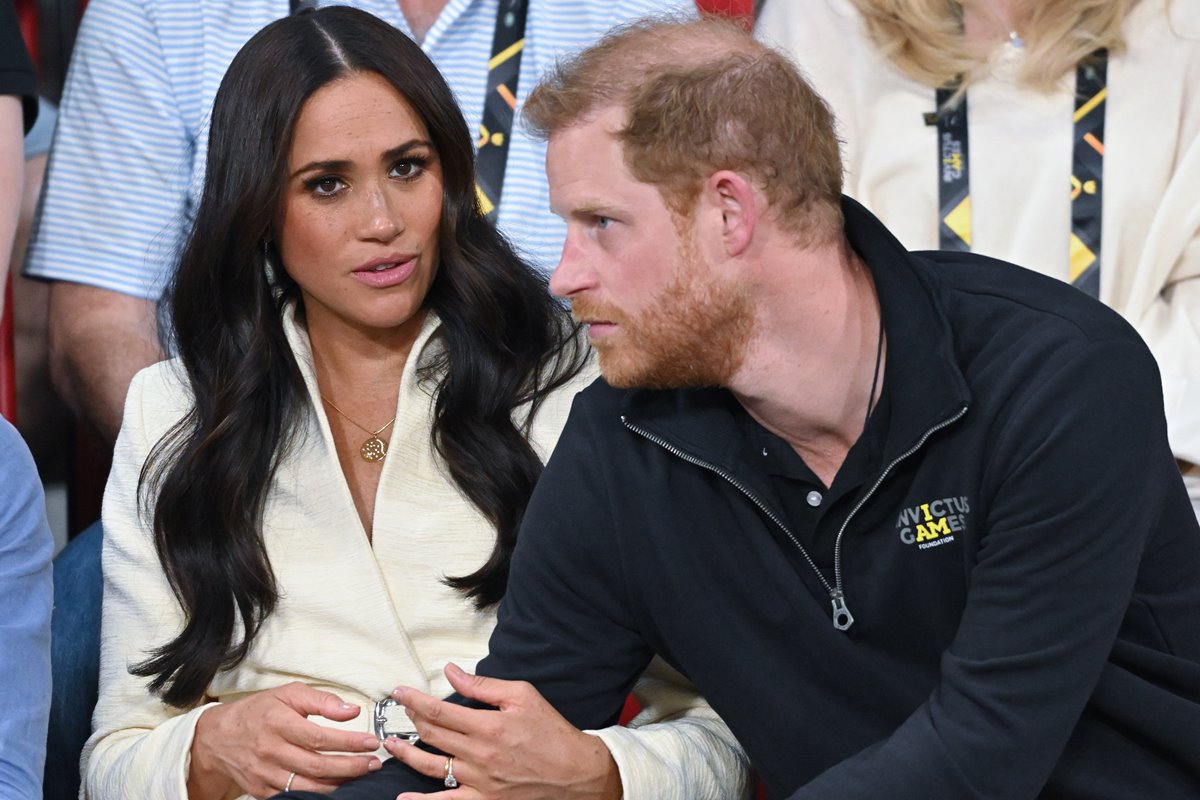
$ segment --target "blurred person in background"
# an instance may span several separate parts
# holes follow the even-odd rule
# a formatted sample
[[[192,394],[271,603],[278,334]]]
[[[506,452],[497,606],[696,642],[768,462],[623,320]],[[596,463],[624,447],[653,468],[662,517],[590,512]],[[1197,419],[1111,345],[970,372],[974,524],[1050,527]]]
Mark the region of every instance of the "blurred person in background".
[[[50,619],[52,595],[51,558],[53,542],[46,518],[45,502],[36,467],[24,442],[9,422],[0,417],[0,531],[0,705],[0,796],[17,800],[36,800],[42,796],[42,776],[50,695]],[[23,42],[11,0],[0,0],[0,180],[5,188],[0,194],[0,302],[8,276],[9,258],[18,221],[24,165],[23,136],[33,126],[37,113],[34,70]],[[12,311],[0,305],[0,317]]]
[[[761,10],[755,34],[789,52],[834,111],[844,150],[847,194],[866,204],[911,249],[969,250],[1013,262],[1071,283],[1114,308],[1131,322],[1153,351],[1162,375],[1170,440],[1194,507],[1200,517],[1200,198],[1200,66],[1200,4],[1170,0],[817,0],[803,3],[767,0]]]

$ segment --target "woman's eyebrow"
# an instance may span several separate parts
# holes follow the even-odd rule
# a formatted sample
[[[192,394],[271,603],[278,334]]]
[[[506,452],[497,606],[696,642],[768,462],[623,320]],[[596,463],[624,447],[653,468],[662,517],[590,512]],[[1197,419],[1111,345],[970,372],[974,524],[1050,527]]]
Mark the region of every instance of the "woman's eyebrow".
[[[328,160],[319,160],[310,162],[295,170],[291,175],[293,179],[306,172],[315,171],[342,171],[351,167],[354,162],[344,159],[332,159]],[[424,148],[433,149],[432,143],[424,139],[411,139],[384,152],[381,157],[381,161],[389,161],[405,155],[415,149]]]

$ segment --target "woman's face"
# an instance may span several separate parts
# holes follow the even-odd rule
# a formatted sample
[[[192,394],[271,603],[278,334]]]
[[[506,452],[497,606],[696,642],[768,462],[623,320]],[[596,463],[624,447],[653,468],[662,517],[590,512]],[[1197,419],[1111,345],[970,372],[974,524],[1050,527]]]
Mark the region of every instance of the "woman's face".
[[[436,271],[443,190],[441,166],[424,123],[404,97],[378,73],[356,73],[323,86],[302,105],[291,143],[277,238],[284,268],[301,288],[310,332],[318,328],[331,332],[350,327],[377,339],[380,334],[411,339],[421,327],[423,302]]]

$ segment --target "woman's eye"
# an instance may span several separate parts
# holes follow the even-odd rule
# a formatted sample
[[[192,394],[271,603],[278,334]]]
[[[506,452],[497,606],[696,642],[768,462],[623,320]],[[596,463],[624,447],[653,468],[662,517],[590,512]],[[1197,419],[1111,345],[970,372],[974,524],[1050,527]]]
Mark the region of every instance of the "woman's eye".
[[[344,186],[344,183],[336,177],[327,176],[325,177],[316,178],[306,182],[306,189],[317,197],[330,197],[337,194]]]
[[[413,159],[411,160],[402,160],[395,163],[390,170],[389,176],[405,180],[409,180],[415,178],[420,175],[423,170],[423,165],[421,161]]]

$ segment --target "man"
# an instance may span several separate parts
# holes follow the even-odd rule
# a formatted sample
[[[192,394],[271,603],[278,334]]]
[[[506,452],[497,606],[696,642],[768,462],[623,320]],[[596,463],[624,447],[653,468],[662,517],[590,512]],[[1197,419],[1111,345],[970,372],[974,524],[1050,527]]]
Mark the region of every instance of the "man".
[[[210,105],[227,66],[244,42],[265,24],[314,2],[275,0],[91,0],[74,49],[27,274],[51,282],[49,309],[50,368],[57,389],[77,416],[109,446],[115,440],[129,383],[138,370],[164,358],[154,309],[172,272],[203,183]],[[592,42],[610,26],[659,8],[656,0],[565,0],[520,2],[477,0],[353,0],[353,4],[390,22],[421,43],[455,91],[472,130],[481,130],[491,65],[503,69],[519,60],[519,79],[511,101],[519,108],[538,76],[559,54]],[[55,680],[47,795],[56,799],[76,796],[79,784],[73,770],[57,769],[62,762],[74,760],[87,737],[98,672],[101,531],[94,524],[57,559],[54,671]],[[548,268],[565,232],[548,210],[542,165],[544,146],[517,128],[508,133],[493,129],[479,139],[482,147],[507,146],[497,223],[535,263]],[[527,6],[524,37],[493,56],[498,26],[507,31],[515,6]]]
[[[37,116],[36,76],[22,37],[15,10],[11,0],[0,0],[0,34],[3,38],[4,46],[0,51],[0,176],[7,190],[0,197],[0,320],[4,317],[9,264],[19,217],[24,167],[22,142],[24,134],[32,128]]]
[[[0,630],[0,698],[4,698],[5,710],[0,716],[0,796],[22,800],[41,798],[47,721],[50,702],[50,621],[52,590],[51,563],[53,540],[47,520],[42,486],[30,452],[13,426],[0,416],[0,478],[6,490],[0,496],[0,605],[4,615]]]
[[[1200,535],[1167,442],[1158,373],[1147,347],[1116,314],[1072,288],[1000,262],[962,253],[908,253],[863,207],[841,198],[837,146],[829,112],[788,61],[735,30],[706,24],[647,24],[613,35],[562,67],[531,96],[525,115],[548,139],[552,207],[568,221],[567,243],[551,285],[589,326],[606,379],[583,393],[529,506],[482,679],[454,673],[451,682],[481,711],[399,690],[427,745],[453,755],[453,771],[467,785],[496,755],[506,716],[530,714],[529,689],[495,679],[528,679],[575,725],[594,726],[612,718],[632,679],[655,651],[687,675],[731,726],[774,798],[1195,798],[1200,791]],[[410,772],[388,765],[335,797],[381,799],[423,784]],[[425,775],[440,776],[447,756],[401,745],[392,751]]]
[[[22,800],[41,797],[50,683],[50,616],[52,587],[50,559],[54,542],[48,525],[41,482],[27,446],[9,422],[0,416],[0,538],[0,697],[5,705],[0,717],[0,796]],[[0,319],[12,310],[5,308],[3,298],[20,206],[23,171],[22,137],[33,126],[37,113],[34,70],[22,38],[11,0],[0,0],[0,173],[7,189],[0,201]]]

